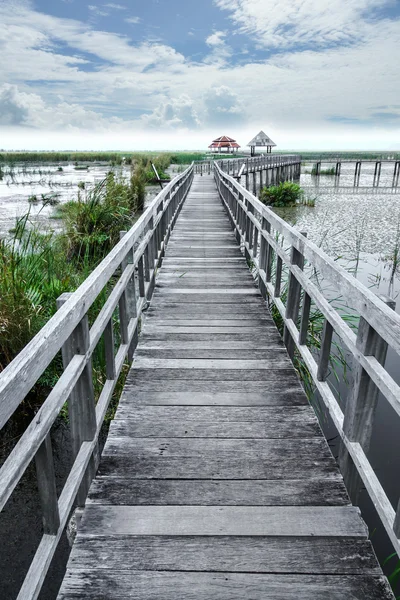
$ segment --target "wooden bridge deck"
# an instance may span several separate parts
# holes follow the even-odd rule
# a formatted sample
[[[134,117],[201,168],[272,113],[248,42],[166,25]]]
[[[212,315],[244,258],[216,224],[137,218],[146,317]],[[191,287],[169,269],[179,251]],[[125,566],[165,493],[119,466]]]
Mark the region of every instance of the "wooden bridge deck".
[[[385,600],[393,597],[379,567],[358,510],[351,506],[337,467],[304,394],[277,331],[248,270],[211,177],[196,177],[173,232],[145,321],[135,359],[104,450],[97,478],[93,484],[58,599],[214,600],[343,600]]]

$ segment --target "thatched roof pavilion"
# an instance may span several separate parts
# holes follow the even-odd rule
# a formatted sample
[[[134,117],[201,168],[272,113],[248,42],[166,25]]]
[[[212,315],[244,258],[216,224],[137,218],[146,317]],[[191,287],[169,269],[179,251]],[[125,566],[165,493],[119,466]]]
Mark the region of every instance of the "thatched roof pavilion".
[[[240,146],[235,140],[227,136],[221,136],[213,141],[209,148],[213,152],[220,152],[218,153],[225,152],[231,153],[237,152]]]
[[[276,145],[267,134],[261,131],[247,144],[251,149],[251,155],[254,156],[256,147],[261,147],[266,148],[267,153],[272,153],[272,147],[275,147]]]

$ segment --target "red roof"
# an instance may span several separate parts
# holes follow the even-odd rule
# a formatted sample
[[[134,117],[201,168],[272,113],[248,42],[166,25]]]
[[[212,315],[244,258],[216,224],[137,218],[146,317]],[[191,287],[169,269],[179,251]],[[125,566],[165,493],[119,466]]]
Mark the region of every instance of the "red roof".
[[[209,147],[210,148],[240,148],[240,145],[233,139],[227,136],[220,136],[219,138],[215,139]]]

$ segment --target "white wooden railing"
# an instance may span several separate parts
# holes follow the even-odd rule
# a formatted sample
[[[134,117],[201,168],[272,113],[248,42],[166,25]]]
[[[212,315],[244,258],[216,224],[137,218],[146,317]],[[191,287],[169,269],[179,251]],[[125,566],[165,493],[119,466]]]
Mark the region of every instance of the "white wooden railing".
[[[202,174],[210,174],[214,167],[214,165],[218,165],[223,171],[237,177],[240,171],[241,174],[253,173],[262,170],[284,167],[301,164],[301,155],[295,155],[267,154],[254,157],[236,158],[222,158],[218,156],[213,159],[195,162],[195,173]]]
[[[28,600],[37,598],[61,536],[76,500],[79,507],[84,505],[90,484],[98,463],[98,438],[112,395],[126,358],[131,361],[136,345],[141,314],[153,292],[155,276],[177,216],[193,180],[193,164],[185,172],[179,175],[162,190],[129,232],[121,232],[121,240],[101,263],[76,291],[59,298],[57,312],[36,336],[0,374],[0,429],[5,425],[42,374],[61,349],[64,368],[63,373],[28,427],[0,469],[0,510],[4,507],[30,463],[35,459],[38,485],[42,507],[44,533],[18,596],[18,600]],[[61,493],[57,497],[50,433],[50,429],[67,400],[73,451],[73,464]],[[101,339],[105,340],[106,380],[96,404],[93,389],[92,356]],[[88,311],[110,280],[116,281],[108,297],[89,329]],[[121,342],[115,349],[113,317],[117,310]]]
[[[292,360],[296,351],[304,362],[341,438],[340,465],[352,499],[357,501],[360,478],[365,486],[396,552],[400,555],[400,502],[396,513],[367,457],[378,394],[382,394],[400,417],[400,388],[384,367],[388,346],[400,356],[400,316],[393,311],[394,303],[389,299],[377,296],[341,267],[318,247],[279,217],[219,167],[216,162],[214,175],[221,198],[227,210],[238,241],[242,246],[246,256],[254,265],[261,293],[279,312],[284,324],[284,341]],[[328,382],[332,338],[335,333],[353,357],[354,380],[343,412]],[[316,284],[311,274],[315,273],[333,287],[343,300],[359,317],[358,332],[354,331],[335,308],[320,285]],[[325,320],[320,350],[317,357],[307,344],[311,302],[322,312]],[[282,298],[282,267],[288,270],[286,302]]]

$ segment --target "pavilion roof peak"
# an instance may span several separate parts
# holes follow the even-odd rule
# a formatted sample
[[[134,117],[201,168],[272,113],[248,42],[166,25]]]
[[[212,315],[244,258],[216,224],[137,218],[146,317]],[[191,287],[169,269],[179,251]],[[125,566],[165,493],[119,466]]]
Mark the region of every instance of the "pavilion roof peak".
[[[228,136],[224,135],[212,141],[215,142],[235,142],[237,141],[233,139]]]
[[[248,144],[248,146],[276,146],[276,145],[272,140],[265,132],[261,130]]]

